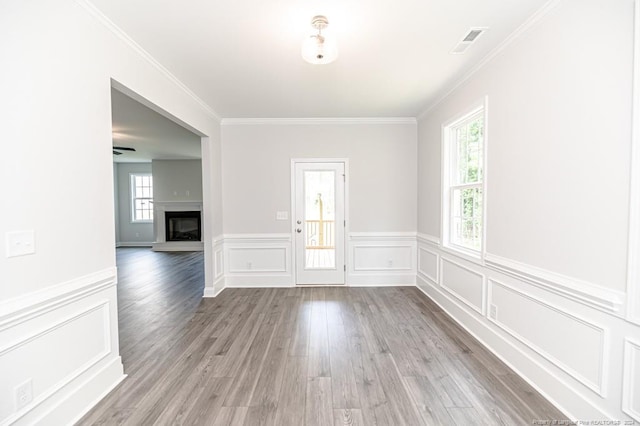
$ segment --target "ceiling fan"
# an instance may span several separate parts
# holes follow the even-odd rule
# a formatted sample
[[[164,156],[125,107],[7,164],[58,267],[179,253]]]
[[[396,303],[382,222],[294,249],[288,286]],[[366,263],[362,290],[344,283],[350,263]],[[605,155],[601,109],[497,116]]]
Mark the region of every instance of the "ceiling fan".
[[[134,148],[128,147],[113,146],[113,155],[120,155],[124,153],[120,152],[118,151],[130,151],[134,152],[136,151]]]

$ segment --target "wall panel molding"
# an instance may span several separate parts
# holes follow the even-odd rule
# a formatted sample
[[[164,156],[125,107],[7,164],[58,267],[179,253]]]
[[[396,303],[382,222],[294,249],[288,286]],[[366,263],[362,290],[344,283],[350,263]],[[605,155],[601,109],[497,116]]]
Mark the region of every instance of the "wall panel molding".
[[[0,303],[0,331],[1,331],[37,317],[109,288],[115,286],[117,281],[116,267],[106,269],[77,278],[55,286],[49,287],[37,292],[32,293]]]
[[[485,257],[485,263],[488,268],[537,286],[590,307],[615,315],[622,316],[623,314],[625,296],[624,293],[598,286],[594,284],[569,277],[509,259],[487,253]]]
[[[440,255],[435,251],[433,251],[419,245],[418,249],[417,272],[431,281],[435,284],[439,284],[439,273]]]
[[[485,311],[486,292],[485,275],[475,268],[468,267],[461,263],[446,257],[440,256],[440,284],[442,288],[479,314],[484,315]],[[473,276],[478,277],[473,281],[468,279]]]
[[[416,233],[410,232],[385,232],[369,233],[359,232],[357,233],[349,233],[347,239],[347,269],[346,284],[352,286],[380,286],[415,285],[416,273]]]
[[[118,353],[118,337],[116,289],[116,268],[107,268],[20,298],[3,302],[0,320],[0,377],[0,424],[11,424],[15,422],[58,424],[65,424],[79,412],[86,412],[105,389],[110,389],[124,378],[122,363]],[[14,387],[31,379],[33,388],[33,401],[20,409],[13,405]],[[55,369],[42,360],[42,353],[56,360]]]
[[[223,250],[222,254],[224,274],[224,286],[229,287],[289,287],[293,285],[292,262],[292,243],[290,234],[225,234],[222,238],[222,244]]]
[[[491,293],[490,303],[497,307],[497,317],[489,320],[575,379],[602,397],[606,397],[608,357],[608,330],[605,328],[556,306],[547,303],[520,290],[494,279],[490,279]],[[527,312],[526,327],[529,337],[517,330],[518,325],[510,324],[502,320],[505,311],[511,311],[511,320],[515,321],[522,320],[521,312]],[[559,332],[572,339],[558,338]],[[500,303],[500,298],[509,300],[509,303]],[[579,372],[580,367],[585,369]],[[535,336],[536,331],[539,335]]]
[[[640,422],[640,382],[638,379],[640,376],[640,342],[627,338],[624,344],[624,357],[623,380],[622,409],[625,413],[632,417],[635,421]]]

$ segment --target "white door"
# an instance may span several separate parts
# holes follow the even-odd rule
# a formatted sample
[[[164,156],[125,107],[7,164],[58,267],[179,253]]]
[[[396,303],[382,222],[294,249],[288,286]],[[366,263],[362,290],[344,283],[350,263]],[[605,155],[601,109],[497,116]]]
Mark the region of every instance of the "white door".
[[[294,210],[293,214],[295,255],[296,284],[345,284],[345,252],[344,248],[345,232],[345,164],[341,162],[302,162],[294,161]]]

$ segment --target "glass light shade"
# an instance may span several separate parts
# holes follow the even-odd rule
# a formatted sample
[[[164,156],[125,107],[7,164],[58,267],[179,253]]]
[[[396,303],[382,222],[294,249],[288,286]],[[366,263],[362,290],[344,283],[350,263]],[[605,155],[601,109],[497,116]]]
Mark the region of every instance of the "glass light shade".
[[[302,57],[308,62],[312,64],[327,64],[333,62],[338,56],[337,44],[333,38],[322,35],[311,35],[302,42]]]

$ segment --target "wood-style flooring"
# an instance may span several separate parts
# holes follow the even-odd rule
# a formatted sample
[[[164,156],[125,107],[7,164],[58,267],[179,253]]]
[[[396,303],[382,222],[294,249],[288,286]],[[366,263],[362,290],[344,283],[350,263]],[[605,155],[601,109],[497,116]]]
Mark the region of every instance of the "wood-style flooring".
[[[419,290],[413,287],[357,288],[226,289],[215,299],[203,299],[203,253],[158,253],[145,249],[118,249],[120,348],[127,378],[80,421],[81,425],[112,424],[141,425],[462,425],[526,425],[537,419],[565,419],[564,415],[474,339]]]

